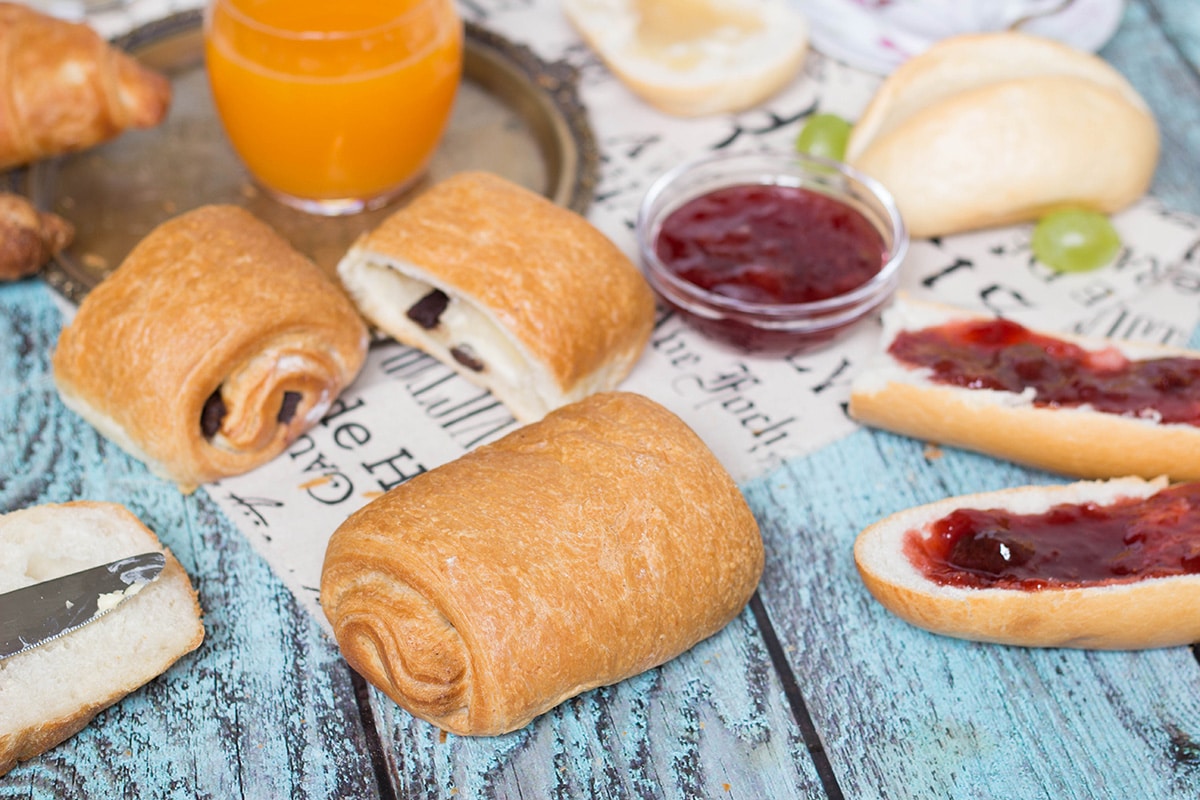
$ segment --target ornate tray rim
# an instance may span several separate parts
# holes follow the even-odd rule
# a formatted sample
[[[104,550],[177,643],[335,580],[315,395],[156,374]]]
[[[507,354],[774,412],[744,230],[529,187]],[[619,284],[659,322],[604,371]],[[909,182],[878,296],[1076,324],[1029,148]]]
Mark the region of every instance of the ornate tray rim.
[[[516,112],[528,118],[537,114],[552,134],[539,138],[538,145],[547,159],[548,184],[546,197],[585,216],[593,200],[599,172],[599,151],[586,107],[578,94],[579,71],[566,61],[546,62],[525,45],[518,44],[477,23],[465,19],[464,77],[490,92],[502,81],[518,81],[529,89]],[[110,41],[115,46],[133,53],[173,36],[185,34],[202,25],[203,9],[192,9],[149,21]],[[81,264],[67,251],[54,256],[39,273],[48,284],[72,302],[77,304],[104,277]],[[24,192],[39,209],[46,210],[53,205],[59,157],[36,162],[6,178],[9,185]]]

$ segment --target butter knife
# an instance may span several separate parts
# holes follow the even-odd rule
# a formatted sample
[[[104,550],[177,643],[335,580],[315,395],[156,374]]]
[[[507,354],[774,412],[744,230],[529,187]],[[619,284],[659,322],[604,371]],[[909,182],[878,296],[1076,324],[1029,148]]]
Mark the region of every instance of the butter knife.
[[[0,659],[16,655],[81,627],[104,614],[157,578],[166,563],[162,552],[149,552],[125,558],[8,592],[0,595]]]

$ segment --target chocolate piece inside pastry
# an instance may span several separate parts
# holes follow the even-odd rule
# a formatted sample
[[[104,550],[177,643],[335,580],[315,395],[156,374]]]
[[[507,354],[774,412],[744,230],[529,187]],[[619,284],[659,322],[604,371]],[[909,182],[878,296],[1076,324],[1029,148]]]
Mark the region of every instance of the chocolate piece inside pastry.
[[[399,341],[424,350],[493,393],[520,421],[534,421],[551,409],[595,392],[615,388],[631,369],[648,340],[654,316],[654,296],[638,269],[618,248],[584,218],[524,188],[487,172],[461,173],[433,186],[356,243],[338,265],[339,275],[365,317]]]

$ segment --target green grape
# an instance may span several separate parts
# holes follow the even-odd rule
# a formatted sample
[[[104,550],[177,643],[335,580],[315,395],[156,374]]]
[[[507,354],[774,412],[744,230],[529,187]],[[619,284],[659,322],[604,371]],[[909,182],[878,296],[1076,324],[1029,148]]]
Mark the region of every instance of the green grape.
[[[1100,268],[1112,262],[1121,248],[1120,237],[1106,215],[1097,212],[1081,209],[1066,209],[1049,214],[1038,221],[1032,233],[1031,246],[1034,256],[1045,265],[1060,272],[1084,272]]]
[[[852,126],[848,121],[834,114],[822,113],[811,116],[798,135],[795,146],[798,151],[807,154],[839,161],[843,160]]]

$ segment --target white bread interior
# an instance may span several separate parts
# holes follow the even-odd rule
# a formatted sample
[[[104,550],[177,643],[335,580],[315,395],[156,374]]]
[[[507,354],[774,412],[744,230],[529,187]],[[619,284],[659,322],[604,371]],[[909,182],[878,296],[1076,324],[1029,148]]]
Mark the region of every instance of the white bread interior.
[[[599,391],[615,388],[632,368],[647,343],[655,314],[653,294],[639,269],[609,239],[582,216],[504,178],[485,172],[462,172],[432,186],[358,240],[338,263],[338,276],[363,316],[397,340],[423,350],[476,384],[488,389],[522,423],[540,420],[548,411]],[[438,289],[448,301],[428,328],[408,315],[414,305]],[[475,361],[460,358],[465,350]]]
[[[1146,498],[1168,485],[1165,479],[1146,481],[1133,477],[1107,481],[1079,482],[1061,486],[1031,486],[949,498],[896,513],[864,529],[856,539],[854,550],[856,565],[867,589],[886,609],[913,625],[943,635],[965,639],[1030,647],[1065,647],[1095,649],[1141,649],[1182,645],[1200,640],[1200,575],[1148,579],[1130,583],[1035,591],[945,586],[927,580],[902,552],[907,532],[916,530],[927,539],[931,523],[960,508],[1002,508],[1022,514],[1040,513],[1059,503],[1110,503],[1121,498]]]
[[[1144,194],[1153,177],[1159,154],[1159,129],[1146,103],[1122,75],[1101,59],[1058,42],[1018,32],[967,34],[942,41],[900,66],[881,85],[852,130],[845,160],[882,182],[895,197],[912,236],[922,238],[1033,220],[1058,207],[1080,206],[1106,213],[1117,212]]]
[[[414,262],[371,251],[360,243],[353,246],[341,262],[339,272],[349,292],[365,317],[399,341],[413,344],[470,380],[482,382],[481,378],[457,363],[451,351],[454,346],[466,345],[489,367],[485,385],[519,420],[532,421],[565,402],[566,398],[547,368],[484,305],[440,281]],[[453,298],[436,329],[426,330],[408,318],[405,312],[435,288]],[[577,399],[619,381],[629,366],[613,362],[610,367],[587,376],[574,387],[571,399]]]
[[[1033,389],[1020,393],[958,387],[932,382],[927,369],[914,369],[893,359],[886,351],[901,331],[925,328],[954,320],[986,316],[941,304],[919,302],[900,294],[883,315],[884,327],[878,352],[864,364],[852,382],[848,413],[859,422],[934,443],[958,447],[1069,476],[1099,479],[1138,475],[1149,480],[1163,474],[1177,480],[1200,480],[1200,428],[1185,424],[1164,424],[1154,419],[1098,412],[1086,405],[1075,408],[1036,407],[1032,401]],[[1056,332],[1047,334],[1090,350],[1113,348],[1130,360],[1177,356],[1200,359],[1200,353],[1161,345],[1075,336]]]
[[[786,86],[798,74],[808,49],[809,29],[806,17],[784,0],[563,0],[562,8],[567,18],[617,77],[636,94],[662,111],[679,116],[697,116],[737,111],[756,106]]]
[[[0,516],[0,594],[142,552],[164,551],[168,562],[158,578],[111,610],[78,629],[0,662],[0,775],[9,771],[17,762],[32,758],[79,732],[97,713],[167,670],[179,658],[198,647],[204,635],[200,608],[190,579],[178,561],[135,516],[119,504],[83,501],[31,507]]]

